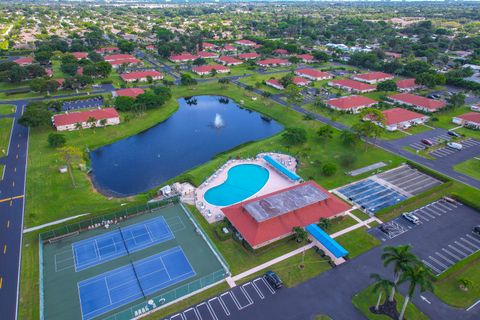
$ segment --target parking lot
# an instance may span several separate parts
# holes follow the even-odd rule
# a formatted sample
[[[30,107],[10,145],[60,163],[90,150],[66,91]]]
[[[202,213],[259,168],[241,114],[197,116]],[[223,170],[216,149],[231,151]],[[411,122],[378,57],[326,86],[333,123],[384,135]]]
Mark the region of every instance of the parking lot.
[[[91,108],[95,108],[103,106],[103,98],[99,97],[94,98],[82,100],[68,101],[63,103],[62,106],[62,111],[69,111],[83,109]]]
[[[398,239],[399,243],[407,243],[412,244],[412,250],[433,273],[437,275],[440,274],[459,261],[467,257],[480,250],[480,236],[472,232],[472,228],[476,225],[480,225],[480,214],[471,208],[460,203],[450,203],[443,200],[439,200],[428,204],[411,212],[421,221],[416,225],[401,216],[378,227],[370,229],[368,232],[379,239],[384,242],[394,239]],[[409,237],[405,240],[400,240],[404,237]],[[381,226],[385,231],[381,231]]]
[[[433,144],[433,146],[437,145],[445,141],[449,141],[453,138],[452,137],[446,133],[442,133],[428,138]],[[418,141],[409,144],[408,146],[413,149],[418,151],[426,149],[428,146],[422,143],[420,138]]]
[[[405,193],[412,195],[416,195],[421,193],[429,189],[438,185],[442,184],[442,182],[428,175],[421,172],[414,168],[407,166],[402,166],[391,170],[377,175],[377,177],[385,181],[396,188],[401,189]]]
[[[251,281],[233,288],[217,296],[213,297],[172,316],[164,319],[167,320],[217,320],[228,319],[231,314],[240,312],[246,308],[262,301],[275,294],[275,291],[262,276]]]
[[[461,150],[454,149],[447,146],[448,147],[443,147],[435,150],[429,153],[432,156],[436,158],[440,158],[449,156],[456,153],[461,152]],[[462,150],[477,146],[480,146],[480,141],[475,139],[469,138],[466,139],[459,142],[463,147],[463,149]]]

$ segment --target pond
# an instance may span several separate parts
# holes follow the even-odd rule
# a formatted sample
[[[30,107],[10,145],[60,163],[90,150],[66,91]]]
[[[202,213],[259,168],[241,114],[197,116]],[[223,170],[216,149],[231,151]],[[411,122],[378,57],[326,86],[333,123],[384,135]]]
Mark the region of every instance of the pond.
[[[90,156],[92,169],[91,178],[96,188],[105,195],[121,197],[137,194],[154,188],[188,170],[210,160],[217,154],[228,150],[247,142],[260,140],[271,136],[283,130],[283,126],[273,120],[267,119],[257,112],[242,108],[228,98],[217,96],[198,96],[178,99],[179,107],[178,111],[165,121],[145,131],[133,136],[91,151]]]

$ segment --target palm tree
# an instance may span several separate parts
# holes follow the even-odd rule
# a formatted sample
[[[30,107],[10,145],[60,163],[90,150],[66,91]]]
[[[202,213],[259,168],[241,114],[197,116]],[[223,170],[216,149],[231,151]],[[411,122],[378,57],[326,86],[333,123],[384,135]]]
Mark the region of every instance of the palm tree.
[[[81,130],[79,130],[83,128],[83,127],[81,123],[80,122],[76,122],[75,124],[75,128],[77,131],[78,129],[81,136]]]
[[[322,218],[324,217],[320,218],[319,222],[319,226],[323,229],[328,229],[331,225],[331,220],[327,218]]]
[[[95,132],[96,122],[97,120],[93,117],[89,117],[87,120],[87,122],[92,129],[93,127],[94,134]]]
[[[370,277],[371,278],[375,280],[375,283],[373,287],[373,291],[376,293],[379,292],[379,294],[376,305],[375,306],[375,310],[378,311],[382,296],[384,292],[387,296],[389,294],[388,293],[394,285],[395,284],[391,281],[383,278],[378,274],[371,274]]]
[[[107,120],[105,119],[101,119],[100,122],[100,126],[105,127],[107,123]]]
[[[408,292],[405,298],[399,318],[399,320],[402,320],[407,306],[409,302],[412,298],[415,293],[416,288],[419,286],[420,292],[429,291],[433,291],[433,286],[430,280],[432,275],[428,269],[422,264],[418,263],[415,267],[408,267],[404,272],[400,280],[400,283],[409,282]]]
[[[399,282],[401,276],[404,271],[419,264],[418,258],[410,251],[411,247],[408,245],[401,245],[396,247],[390,246],[385,247],[383,253],[381,257],[383,261],[385,267],[393,263],[394,275],[394,279],[389,300],[391,303],[394,299],[395,291]]]
[[[293,231],[295,240],[299,243],[305,241],[307,237],[307,233],[303,228],[299,227],[294,227],[292,231]]]
[[[67,169],[70,175],[71,180],[74,187],[76,187],[76,185],[74,177],[72,170],[72,162],[77,161],[81,158],[82,154],[82,153],[78,148],[71,146],[66,146],[58,149],[60,154],[65,161],[67,165]]]

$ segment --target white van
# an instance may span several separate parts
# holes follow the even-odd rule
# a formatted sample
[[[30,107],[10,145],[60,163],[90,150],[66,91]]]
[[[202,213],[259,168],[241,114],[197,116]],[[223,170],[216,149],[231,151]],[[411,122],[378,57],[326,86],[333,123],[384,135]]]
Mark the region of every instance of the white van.
[[[448,142],[447,145],[448,147],[458,150],[462,150],[463,146],[459,143],[453,142]]]
[[[480,112],[480,105],[473,105],[475,106],[471,106],[471,110],[473,111]]]

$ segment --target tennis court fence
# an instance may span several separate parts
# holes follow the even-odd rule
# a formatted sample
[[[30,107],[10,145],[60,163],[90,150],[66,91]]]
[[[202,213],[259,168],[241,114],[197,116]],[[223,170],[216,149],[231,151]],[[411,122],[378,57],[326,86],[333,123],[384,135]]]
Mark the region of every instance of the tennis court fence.
[[[206,287],[211,286],[217,283],[224,281],[226,274],[225,270],[222,268],[207,275],[157,296],[128,308],[109,317],[105,318],[105,320],[129,320],[140,316],[153,310],[161,307],[178,299],[187,297],[191,294]]]
[[[140,205],[126,208],[115,212],[103,215],[97,216],[74,223],[55,228],[40,234],[40,238],[42,242],[48,241],[51,243],[71,235],[75,235],[82,231],[94,229],[99,227],[103,227],[106,223],[110,222],[111,223],[123,221],[131,217],[141,214],[151,212],[152,210],[178,203],[180,198],[174,197],[163,201],[148,203],[144,205]]]

